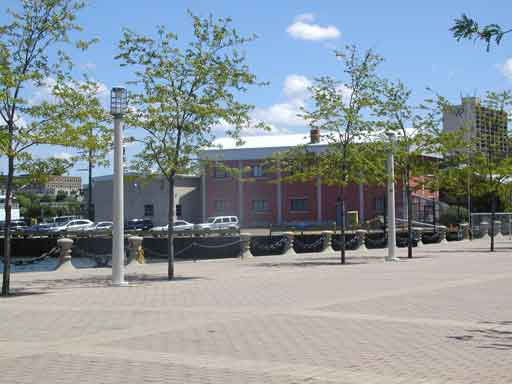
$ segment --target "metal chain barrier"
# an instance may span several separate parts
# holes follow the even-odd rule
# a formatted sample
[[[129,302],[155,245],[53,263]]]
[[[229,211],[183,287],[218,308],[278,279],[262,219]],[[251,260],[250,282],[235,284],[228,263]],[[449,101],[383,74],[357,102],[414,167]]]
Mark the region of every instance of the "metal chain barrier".
[[[285,248],[289,243],[288,244],[288,240],[286,237],[282,237],[280,240],[272,244],[262,244],[256,241],[253,241],[252,244],[254,248],[265,252],[272,252],[280,249],[284,244]]]
[[[46,260],[52,256],[57,255],[58,255],[59,251],[59,247],[55,246],[57,247],[54,247],[48,252],[36,258],[29,260],[24,260],[14,261],[13,260],[12,265],[17,266],[23,266],[27,265],[36,264]]]
[[[187,251],[195,246],[199,248],[212,249],[218,249],[228,247],[242,243],[240,239],[235,241],[230,243],[225,244],[213,245],[206,245],[195,242],[195,241],[178,251],[174,254],[175,257]],[[163,258],[167,258],[169,254],[163,254],[157,251],[149,249],[144,250],[146,253],[155,255],[158,257]]]
[[[294,244],[296,244],[301,248],[304,250],[312,250],[317,248],[324,243],[324,235],[321,236],[321,237],[314,242],[309,244],[307,244],[299,240],[295,237],[294,242]]]
[[[345,239],[345,249],[349,248],[353,248],[356,249],[359,243],[358,239],[355,235],[353,238],[349,239],[350,240]],[[332,243],[338,247],[340,247],[340,249],[342,244],[341,240],[336,240],[333,236],[332,241]]]

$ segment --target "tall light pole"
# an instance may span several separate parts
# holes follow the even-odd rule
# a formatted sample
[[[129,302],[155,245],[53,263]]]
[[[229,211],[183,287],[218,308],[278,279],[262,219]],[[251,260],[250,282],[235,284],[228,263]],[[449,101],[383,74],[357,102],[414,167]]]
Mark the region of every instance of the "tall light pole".
[[[111,89],[111,113],[114,118],[114,163],[113,186],[113,229],[112,252],[112,286],[122,286],[127,285],[124,279],[124,262],[125,258],[124,245],[124,200],[123,161],[123,117],[127,108],[127,92],[125,88],[115,87]]]
[[[395,135],[390,132],[387,135],[389,139],[389,148],[387,160],[387,170],[388,174],[387,187],[387,203],[388,241],[388,254],[385,260],[388,261],[400,261],[396,256],[396,232],[395,209],[394,163],[394,145]]]

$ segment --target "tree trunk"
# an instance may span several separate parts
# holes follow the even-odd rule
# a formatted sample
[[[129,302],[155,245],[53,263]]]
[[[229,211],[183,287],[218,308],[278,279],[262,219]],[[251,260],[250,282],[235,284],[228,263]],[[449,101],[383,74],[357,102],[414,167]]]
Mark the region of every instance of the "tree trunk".
[[[92,204],[92,150],[89,151],[88,172],[88,216],[89,220],[94,221],[93,207]]]
[[[4,206],[5,211],[4,232],[4,252],[3,269],[2,292],[2,296],[8,296],[10,291],[10,281],[11,259],[10,227],[11,223],[12,203],[12,193],[14,170],[14,158],[10,156],[8,158],[8,173],[6,187]]]
[[[340,205],[340,211],[341,215],[340,226],[340,250],[341,264],[345,264],[346,262],[346,253],[345,230],[345,212],[344,191],[344,187],[341,187],[341,191],[340,198],[341,196]]]
[[[410,186],[410,172],[411,171],[407,170],[406,175],[406,187],[407,209],[407,220],[408,242],[408,259],[413,257],[412,252],[413,254],[412,247],[413,238],[412,225],[412,194]]]
[[[495,221],[496,201],[496,195],[494,191],[492,192],[491,201],[491,230],[490,247],[490,251],[494,253],[495,247],[494,247],[495,227]]]
[[[169,184],[169,198],[168,221],[167,241],[168,255],[168,279],[171,280],[174,278],[174,222],[175,205],[174,192],[175,178],[175,174],[173,173],[168,180]]]

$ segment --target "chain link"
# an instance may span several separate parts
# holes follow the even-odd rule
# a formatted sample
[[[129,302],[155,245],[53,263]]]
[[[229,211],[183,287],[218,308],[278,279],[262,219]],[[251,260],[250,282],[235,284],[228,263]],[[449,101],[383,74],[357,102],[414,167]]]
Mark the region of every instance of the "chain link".
[[[316,249],[318,246],[323,245],[324,241],[325,241],[325,237],[322,235],[321,237],[314,242],[310,244],[308,244],[304,243],[296,238],[294,240],[294,244],[296,244],[301,248],[305,250],[309,250]]]
[[[29,260],[24,260],[14,261],[13,260],[12,265],[17,266],[23,266],[40,263],[41,262],[46,260],[50,257],[56,254],[58,254],[59,250],[59,247],[55,246],[57,247],[54,247],[48,252],[36,258]]]
[[[287,237],[282,237],[280,240],[275,243],[271,244],[262,244],[256,241],[253,241],[252,244],[255,249],[257,249],[268,252],[269,251],[275,251],[281,248],[282,244],[283,245],[287,246],[289,243],[289,241]]]

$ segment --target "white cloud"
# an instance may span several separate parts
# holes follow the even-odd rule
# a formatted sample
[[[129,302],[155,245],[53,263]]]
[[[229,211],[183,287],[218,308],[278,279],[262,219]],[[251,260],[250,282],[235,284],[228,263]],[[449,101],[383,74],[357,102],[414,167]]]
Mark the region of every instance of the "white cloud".
[[[266,108],[256,108],[253,115],[256,120],[265,122],[273,126],[305,126],[304,118],[297,116],[301,112],[300,108],[304,104],[293,101],[289,102],[279,103]]]
[[[64,160],[68,160],[68,161],[72,159],[73,157],[73,155],[67,152],[61,152],[56,154],[52,157],[54,157],[58,159]]]
[[[352,90],[351,88],[350,88],[345,85],[341,85],[337,87],[337,91],[342,95],[343,102],[346,104],[348,104],[353,91]]]
[[[282,92],[285,98],[283,101],[264,108],[256,108],[253,114],[254,119],[258,121],[263,121],[273,127],[277,133],[283,133],[288,132],[290,127],[303,127],[307,125],[304,119],[298,115],[302,114],[301,108],[305,106],[311,95],[309,88],[312,86],[312,81],[303,75],[291,74],[285,78]]]
[[[57,83],[55,79],[51,77],[46,77],[48,78],[43,79],[39,85],[33,84],[35,90],[32,95],[32,97],[30,101],[33,105],[41,103],[45,101],[51,102],[55,100],[53,96],[52,97],[53,92],[53,88],[55,87]]]
[[[39,85],[33,83],[33,89],[30,101],[31,105],[36,105],[45,101],[52,103],[57,101],[53,95],[53,91],[56,85],[57,85],[57,81],[52,77],[47,77],[41,81]],[[90,81],[94,81],[96,87],[95,92],[97,96],[103,103],[107,103],[109,94],[109,90],[106,84],[92,79]]]
[[[301,75],[294,74],[287,76],[284,83],[283,92],[285,96],[291,99],[304,99],[309,96],[310,90],[308,89],[312,86],[312,82],[306,77]]]
[[[499,69],[500,69],[502,73],[507,79],[512,80],[512,57],[511,57],[507,59],[504,64],[500,65],[499,64]]]
[[[326,26],[322,26],[313,23],[315,19],[314,15],[309,13],[297,16],[292,24],[287,29],[287,33],[295,39],[313,41],[319,41],[339,38],[341,35],[340,31],[334,26],[330,25]]]

